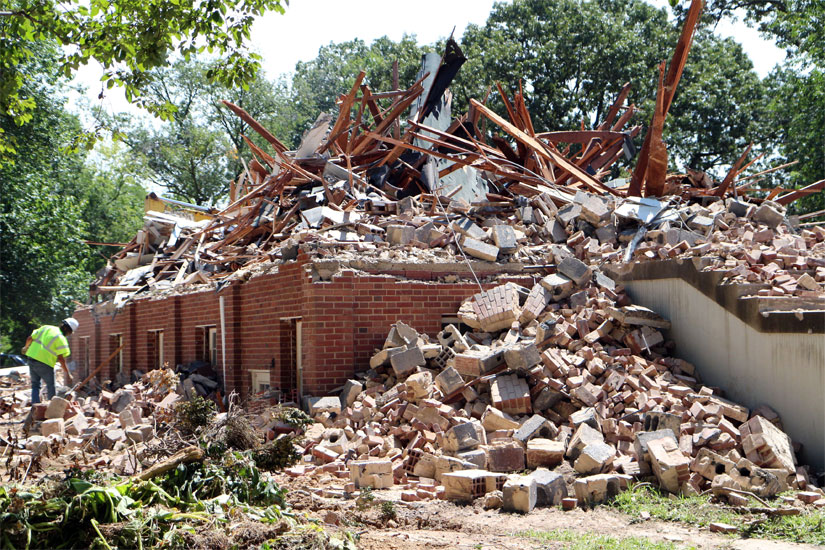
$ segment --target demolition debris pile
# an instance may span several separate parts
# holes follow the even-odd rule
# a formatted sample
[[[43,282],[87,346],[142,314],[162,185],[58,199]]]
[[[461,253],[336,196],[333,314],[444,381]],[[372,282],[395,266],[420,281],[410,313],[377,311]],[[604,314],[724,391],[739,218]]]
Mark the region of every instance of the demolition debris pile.
[[[573,257],[559,263],[559,273],[546,276],[530,290],[509,282],[465,300],[457,315],[471,330],[464,332],[450,324],[434,340],[400,321],[393,326],[382,349],[371,358],[371,369],[345,385],[342,395],[309,399],[309,410],[318,423],[308,429],[306,463],[286,470],[291,476],[332,475],[345,481],[339,489],[316,489],[325,496],[343,496],[364,487],[385,488],[400,486],[406,502],[439,497],[463,502],[484,496],[486,506],[527,513],[535,506],[563,505],[567,508],[601,502],[623,490],[631,480],[648,477],[669,493],[693,495],[709,490],[736,506],[747,506],[749,496],[770,497],[794,487],[801,501],[825,506],[825,493],[811,482],[807,467],[797,467],[795,448],[776,413],[765,405],[753,411],[724,399],[718,389],[704,386],[693,364],[668,356],[671,345],[661,333],[671,324],[649,309],[632,305],[620,286]]]
[[[521,89],[512,96],[499,84],[498,91],[507,113],[506,119],[474,99],[466,114],[452,118],[449,85],[465,59],[456,42],[448,41],[444,56],[426,55],[417,81],[410,88],[384,92],[370,90],[361,71],[348,93],[340,97],[338,118],[322,113],[293,152],[241,108],[225,102],[267,145],[269,152],[245,137],[253,155],[238,182],[231,185],[229,205],[211,219],[196,222],[175,214],[151,211],[135,239],[114,256],[90,290],[118,308],[138,292],[161,292],[185,285],[243,280],[270,262],[295,259],[299,247],[310,255],[356,252],[363,257],[381,257],[402,247],[411,261],[426,261],[432,257],[551,266],[570,254],[591,264],[695,256],[710,258],[704,269],[724,270],[731,279],[767,284],[757,292],[768,296],[821,292],[825,273],[824,230],[820,227],[798,231],[786,218],[785,205],[825,187],[825,180],[793,192],[775,191],[766,198],[745,198],[757,175],[743,176],[750,146],[719,183],[706,173],[689,170],[687,175],[666,175],[667,153],[660,132],[692,41],[701,1],[695,0],[659,95],[660,103],[629,179],[607,179],[619,158],[633,159],[641,126],[628,126],[637,108],[626,104],[631,85],[625,85],[603,119],[591,130],[535,132]]]

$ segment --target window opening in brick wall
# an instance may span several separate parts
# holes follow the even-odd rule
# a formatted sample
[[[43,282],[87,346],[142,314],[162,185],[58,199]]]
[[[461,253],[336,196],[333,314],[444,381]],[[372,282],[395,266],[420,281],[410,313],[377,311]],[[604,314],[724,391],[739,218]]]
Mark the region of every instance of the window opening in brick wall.
[[[259,393],[270,389],[270,374],[269,370],[257,369],[259,370],[250,370],[251,382],[251,389],[252,393]]]
[[[119,333],[114,334],[110,334],[109,341],[109,352],[110,354],[119,348],[123,345],[123,336]],[[123,351],[121,348],[112,360],[111,365],[114,366],[116,374],[122,374],[124,369],[123,355]]]
[[[197,328],[196,338],[197,356],[198,360],[209,363],[215,367],[218,363],[218,335],[216,326],[202,326]]]
[[[163,368],[164,364],[164,355],[163,351],[164,343],[164,332],[161,328],[157,330],[150,330],[147,335],[148,349],[148,357],[151,369],[156,369]]]

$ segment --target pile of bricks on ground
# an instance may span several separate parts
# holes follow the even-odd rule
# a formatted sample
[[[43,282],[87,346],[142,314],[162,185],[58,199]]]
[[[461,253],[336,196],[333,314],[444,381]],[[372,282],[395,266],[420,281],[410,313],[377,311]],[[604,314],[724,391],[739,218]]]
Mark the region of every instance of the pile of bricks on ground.
[[[33,456],[52,454],[67,462],[74,462],[92,467],[107,468],[119,474],[132,475],[140,468],[136,457],[149,445],[158,442],[155,431],[159,420],[170,418],[174,404],[181,398],[177,391],[184,391],[177,377],[169,368],[149,371],[139,382],[126,385],[114,392],[102,391],[96,396],[71,398],[55,397],[48,401],[36,404],[31,408],[33,421],[29,434],[15,443],[25,448],[14,450],[15,460],[26,462]],[[3,416],[20,422],[29,410],[30,392],[27,375],[16,377],[16,383],[3,390]]]
[[[824,493],[810,482],[808,467],[796,466],[797,447],[783,431],[780,417],[766,405],[751,411],[722,397],[720,390],[703,385],[693,365],[667,355],[671,345],[661,332],[671,324],[649,309],[631,305],[623,289],[606,276],[571,256],[560,262],[557,270],[530,289],[507,283],[467,299],[457,313],[467,332],[450,325],[432,339],[400,321],[393,326],[382,349],[371,358],[371,369],[346,384],[340,396],[309,398],[308,407],[316,422],[308,431],[305,462],[288,470],[291,476],[330,475],[341,479],[342,486],[317,490],[331,497],[364,488],[401,488],[404,501],[437,498],[466,501],[483,496],[489,505],[527,513],[535,506],[562,504],[568,507],[598,503],[626,488],[631,479],[652,479],[667,493],[696,494],[709,490],[733,503],[747,502],[747,492],[766,498],[791,488],[799,490],[799,499],[825,506]]]

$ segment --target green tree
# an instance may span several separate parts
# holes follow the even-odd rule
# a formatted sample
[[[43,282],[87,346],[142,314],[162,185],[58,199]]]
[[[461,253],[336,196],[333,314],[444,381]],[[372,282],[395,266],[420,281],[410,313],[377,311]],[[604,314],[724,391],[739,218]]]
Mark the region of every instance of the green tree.
[[[799,162],[777,178],[770,180],[773,184],[780,184],[784,187],[792,186],[801,187],[825,178],[825,71],[816,68],[808,72],[800,71],[791,66],[775,69],[766,80],[769,91],[768,113],[764,122],[766,129],[776,146],[777,163],[795,161]],[[793,210],[798,213],[810,212],[825,209],[825,193],[820,192],[803,198],[792,203]]]
[[[465,105],[470,97],[483,97],[496,80],[513,90],[522,81],[534,127],[540,131],[577,128],[583,121],[587,128],[601,120],[626,81],[633,85],[629,100],[641,109],[634,123],[649,124],[655,100],[659,61],[670,59],[681,28],[669,22],[666,10],[655,8],[640,0],[516,0],[510,4],[497,4],[485,25],[468,27],[461,45],[469,60],[460,72],[455,87],[459,105]],[[665,134],[673,169],[681,169],[683,164],[696,169],[710,170],[733,161],[749,140],[759,141],[757,121],[763,95],[761,83],[740,45],[703,30],[697,35],[671,109]],[[493,107],[503,112],[498,93],[493,93],[491,100]]]
[[[278,90],[259,75],[249,81],[246,87],[227,87],[211,80],[208,76],[215,63],[193,59],[178,62],[151,72],[145,96],[158,103],[167,103],[175,107],[170,120],[160,123],[128,122],[132,118],[125,114],[118,117],[119,122],[110,125],[119,127],[120,135],[147,169],[144,174],[147,180],[166,189],[169,195],[181,200],[201,205],[213,206],[226,195],[230,180],[235,179],[244,169],[241,159],[251,157],[242,135],[260,143],[260,137],[254,132],[250,132],[246,123],[225,107],[220,101],[226,99],[242,107],[262,124],[269,125],[279,114],[279,107],[285,102],[279,101]]]
[[[287,96],[287,102],[292,105],[285,112],[288,118],[278,129],[282,133],[278,134],[289,146],[297,147],[304,131],[309,128],[321,112],[329,112],[337,115],[336,99],[342,94],[348,92],[361,69],[367,72],[365,82],[373,92],[393,90],[392,70],[393,62],[398,60],[400,88],[405,88],[413,83],[420,66],[422,53],[433,50],[432,46],[419,46],[414,35],[404,35],[398,43],[385,36],[377,39],[368,45],[361,38],[350,41],[321,47],[317,57],[311,61],[298,63]]]
[[[248,51],[245,45],[256,17],[267,11],[285,12],[281,0],[87,0],[6,0],[0,10],[0,112],[22,125],[33,116],[34,98],[25,93],[26,81],[33,76],[20,68],[34,56],[37,41],[54,40],[62,46],[57,60],[60,71],[69,77],[81,66],[94,60],[103,67],[108,86],[120,85],[125,88],[126,98],[167,117],[171,114],[170,106],[141,97],[148,83],[147,72],[166,65],[174,52],[186,58],[197,52],[217,50],[222,61],[214,66],[209,76],[229,86],[241,87],[257,73],[260,56]],[[0,154],[9,154],[17,143],[0,134]]]
[[[708,0],[706,8],[707,20],[718,21],[724,18],[734,18],[743,13],[746,22],[754,26],[767,35],[776,39],[778,45],[787,49],[789,55],[803,62],[816,64],[821,67],[825,65],[825,4],[820,0]],[[678,3],[678,0],[672,0],[676,12],[680,13],[687,9],[688,3]]]
[[[83,296],[89,277],[85,269],[88,250],[83,242],[87,225],[82,215],[82,203],[73,192],[82,184],[84,152],[73,149],[73,141],[81,128],[77,118],[64,110],[57,67],[58,51],[44,42],[33,46],[35,54],[18,70],[26,75],[21,92],[35,100],[36,104],[27,123],[20,127],[10,115],[0,115],[0,127],[19,144],[11,163],[0,164],[0,313],[0,349],[19,348],[33,325],[42,322],[55,322],[73,310],[72,300]]]

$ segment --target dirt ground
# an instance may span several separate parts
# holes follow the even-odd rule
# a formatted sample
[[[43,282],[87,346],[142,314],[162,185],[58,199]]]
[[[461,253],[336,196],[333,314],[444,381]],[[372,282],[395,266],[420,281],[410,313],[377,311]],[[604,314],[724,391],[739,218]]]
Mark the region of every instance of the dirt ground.
[[[536,509],[528,515],[504,513],[497,510],[484,510],[479,500],[473,505],[458,505],[443,501],[431,501],[408,503],[400,501],[400,491],[374,491],[375,503],[392,500],[396,514],[396,520],[387,520],[381,517],[379,503],[361,510],[355,501],[319,497],[296,487],[289,494],[289,499],[295,508],[321,520],[330,528],[334,524],[360,534],[359,549],[368,550],[457,549],[476,550],[553,550],[567,548],[564,542],[549,542],[516,535],[527,530],[547,531],[563,530],[609,536],[616,538],[641,537],[656,541],[670,541],[678,548],[742,550],[798,550],[819,548],[812,545],[778,542],[759,539],[739,539],[712,533],[705,529],[675,523],[655,521],[634,521],[626,515],[604,508],[564,512],[556,508]]]

